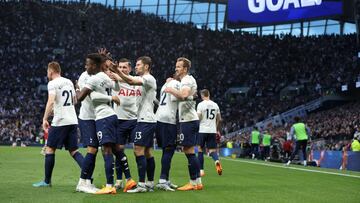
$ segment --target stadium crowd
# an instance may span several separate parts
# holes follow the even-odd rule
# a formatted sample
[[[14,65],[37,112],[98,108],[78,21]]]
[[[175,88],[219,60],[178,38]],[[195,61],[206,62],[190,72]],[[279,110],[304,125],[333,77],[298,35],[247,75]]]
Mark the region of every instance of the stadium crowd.
[[[312,149],[341,151],[345,148],[350,151],[351,140],[360,132],[360,102],[351,102],[346,104],[327,110],[309,114],[304,121],[311,130],[311,142],[309,143]],[[284,152],[285,150],[288,138],[288,134],[291,124],[284,123],[284,125],[275,127],[269,126],[265,129],[261,129],[261,131],[267,130],[272,137],[272,145],[278,147],[279,152]],[[250,156],[250,131],[245,133],[239,133],[232,137],[227,138],[223,137],[221,145],[225,148],[228,142],[232,142],[233,148],[240,148],[244,149],[245,156]]]
[[[46,64],[53,59],[59,61],[63,70],[63,75],[75,81],[83,70],[85,55],[105,46],[109,50],[114,58],[126,57],[133,60],[142,55],[150,55],[154,60],[153,72],[160,87],[173,72],[175,59],[181,55],[193,60],[193,74],[197,78],[199,89],[208,88],[212,94],[212,98],[219,104],[224,119],[223,134],[251,125],[261,120],[338,89],[343,83],[356,80],[359,72],[356,68],[356,41],[355,35],[335,36],[320,36],[298,37],[286,35],[278,36],[260,36],[245,33],[225,31],[212,31],[205,28],[199,29],[190,24],[181,24],[168,22],[156,16],[127,10],[113,10],[98,4],[85,5],[78,3],[53,3],[37,1],[23,1],[19,2],[1,2],[0,7],[3,12],[0,16],[0,73],[0,111],[1,121],[0,141],[7,142],[18,139],[30,142],[35,141],[41,132],[41,120],[47,95],[42,86],[47,83],[46,76]],[[350,111],[330,110],[310,117],[309,122],[315,136],[326,138],[349,133],[349,121],[353,120],[360,121],[358,115]],[[305,86],[295,97],[280,97],[280,91],[289,84]],[[250,87],[247,96],[224,96],[229,87]],[[330,124],[330,120],[337,123],[334,130]],[[326,120],[324,115],[332,116]]]

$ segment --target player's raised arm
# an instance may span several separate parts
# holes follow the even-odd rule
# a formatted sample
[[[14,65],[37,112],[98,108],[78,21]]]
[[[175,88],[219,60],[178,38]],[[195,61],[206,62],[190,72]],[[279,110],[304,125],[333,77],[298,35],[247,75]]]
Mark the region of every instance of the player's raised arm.
[[[143,85],[143,80],[139,77],[135,77],[130,75],[126,75],[123,71],[119,71],[119,72],[118,76],[121,78],[116,77],[116,80],[119,81],[123,80],[125,82],[131,85],[135,85],[139,86]],[[115,76],[118,74],[112,74]]]
[[[111,53],[105,48],[102,48],[98,49],[98,54],[99,54],[107,58],[111,58]]]
[[[108,75],[113,81],[113,83],[111,89],[116,90],[114,91],[118,91],[120,90],[120,86],[119,82],[124,82],[124,80],[118,75],[120,74],[115,73],[110,70],[110,73],[109,71]]]

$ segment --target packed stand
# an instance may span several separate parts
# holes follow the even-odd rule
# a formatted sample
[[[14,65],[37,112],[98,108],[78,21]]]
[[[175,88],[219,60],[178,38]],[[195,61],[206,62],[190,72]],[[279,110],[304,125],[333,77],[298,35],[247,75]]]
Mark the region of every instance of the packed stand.
[[[309,114],[303,121],[311,130],[311,141],[308,143],[309,149],[318,150],[325,150],[342,151],[344,150],[351,151],[351,144],[357,135],[360,135],[360,102],[351,102],[337,107],[322,111]],[[274,149],[279,153],[280,157],[285,157],[286,151],[290,151],[293,150],[293,141],[289,141],[289,134],[291,123],[275,127],[269,126],[265,129],[261,129],[261,131],[268,130],[272,138],[271,144],[272,146],[272,153]],[[223,137],[221,141],[221,146],[225,148],[228,142],[232,142],[232,146],[235,148],[241,148],[241,152],[240,155],[244,157],[251,157],[250,151],[251,141],[250,132],[240,133],[232,137],[227,138]],[[290,142],[290,148],[287,146]]]
[[[157,16],[124,10],[114,10],[98,4],[85,5],[78,3],[53,3],[37,1],[22,1],[20,2],[1,2],[0,7],[3,12],[0,18],[0,57],[0,94],[2,98],[0,102],[1,123],[2,131],[0,137],[3,142],[10,141],[10,137],[20,137],[24,140],[36,140],[41,131],[41,120],[47,96],[40,86],[47,83],[46,74],[46,64],[53,59],[59,61],[63,70],[63,75],[75,81],[83,70],[85,55],[105,46],[115,58],[125,57],[134,60],[141,55],[149,55],[154,61],[153,72],[160,87],[174,71],[175,59],[181,55],[193,59],[193,73],[197,79],[199,88],[208,88],[212,94],[212,99],[219,104],[224,120],[223,134],[237,130],[243,127],[250,126],[256,122],[318,97],[328,91],[336,89],[346,81],[353,81],[357,80],[356,57],[352,57],[356,51],[356,35],[307,37],[279,36],[260,36],[227,31],[212,31],[205,29],[198,29],[189,24],[169,23]],[[279,93],[281,89],[294,82],[300,84],[302,80],[308,82],[301,95],[292,99],[280,98]],[[246,86],[250,87],[248,97],[228,98],[224,96],[229,87]]]

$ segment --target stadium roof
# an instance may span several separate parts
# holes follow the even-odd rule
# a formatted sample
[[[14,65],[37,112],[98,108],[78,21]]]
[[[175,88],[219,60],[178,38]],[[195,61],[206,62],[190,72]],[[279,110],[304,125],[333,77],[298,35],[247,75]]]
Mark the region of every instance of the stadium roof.
[[[134,10],[140,10],[145,13],[152,13],[164,18],[172,22],[190,22],[199,27],[205,26],[213,30],[222,29],[227,29],[226,14],[228,0],[90,0],[90,2],[102,3],[111,6],[115,6],[118,8],[124,8]],[[347,34],[356,32],[355,26],[353,23],[353,0],[351,1],[344,1],[346,5],[344,10],[344,14],[342,17],[332,18],[325,18],[314,20],[308,20],[301,22],[294,22],[283,24],[245,28],[242,28],[241,31],[252,32],[259,34],[287,34],[300,35],[301,32],[304,35],[340,34]]]
[[[214,3],[227,4],[228,2],[228,0],[185,0],[188,1],[193,1],[207,3]]]

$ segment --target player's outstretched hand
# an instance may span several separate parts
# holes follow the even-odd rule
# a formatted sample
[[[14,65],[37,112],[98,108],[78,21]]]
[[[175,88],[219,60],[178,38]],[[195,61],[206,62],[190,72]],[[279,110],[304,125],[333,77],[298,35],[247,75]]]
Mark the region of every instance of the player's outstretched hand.
[[[106,62],[106,66],[108,67],[111,72],[119,74],[120,71],[118,69],[118,65],[115,61],[115,63],[112,61],[111,60],[107,60]]]
[[[106,48],[100,48],[98,51],[98,53],[105,56],[110,58],[111,57],[111,53],[109,51],[108,52]]]
[[[47,131],[49,127],[49,124],[47,120],[43,120],[42,126],[44,131]]]
[[[120,105],[120,100],[118,96],[112,96],[112,101],[118,105]]]
[[[118,74],[111,72],[110,73],[109,77],[114,81],[120,81],[121,79],[121,78]]]

